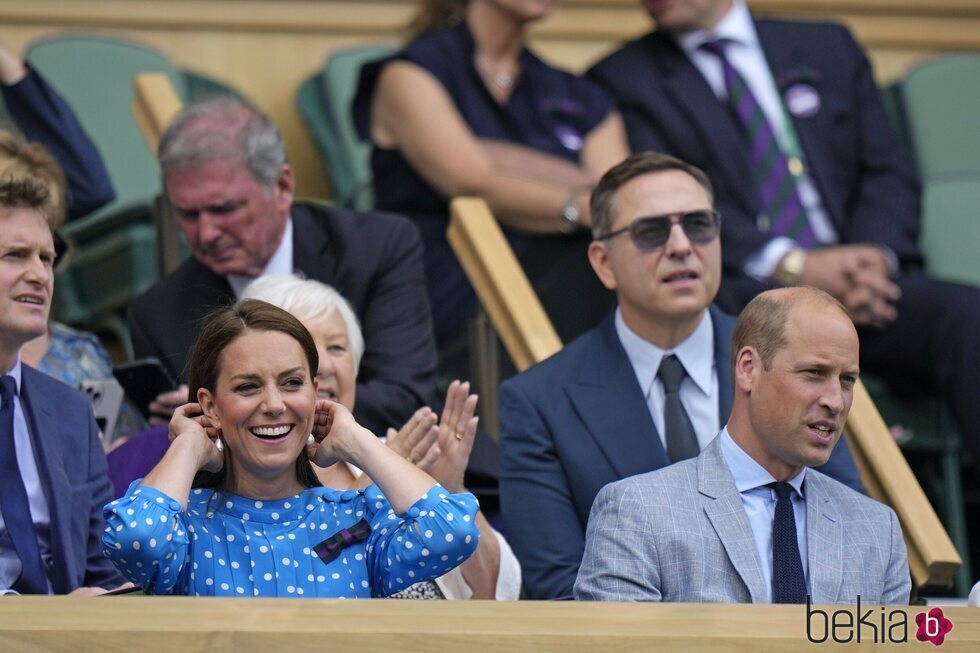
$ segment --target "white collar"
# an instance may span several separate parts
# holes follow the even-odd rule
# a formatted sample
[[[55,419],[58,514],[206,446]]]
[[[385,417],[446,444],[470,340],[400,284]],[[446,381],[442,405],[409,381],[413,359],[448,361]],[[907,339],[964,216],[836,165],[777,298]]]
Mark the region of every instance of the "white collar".
[[[19,394],[22,387],[22,362],[18,353],[18,355],[12,368],[7,372],[0,374],[0,376],[10,376],[14,379],[16,387],[16,393]]]
[[[713,324],[710,313],[706,308],[700,322],[690,336],[671,350],[665,350],[639,336],[623,320],[620,309],[616,308],[615,325],[618,337],[634,369],[644,395],[648,396],[663,357],[669,354],[675,354],[684,367],[689,377],[706,396],[710,397],[712,388],[712,372],[714,364],[714,345]]]
[[[731,472],[736,489],[740,493],[755,489],[777,481],[763,466],[740,447],[731,436],[726,425],[719,434],[721,452]],[[803,495],[802,488],[806,467],[803,467],[799,473],[787,481],[802,498]]]
[[[276,275],[288,275],[294,273],[293,256],[293,228],[291,215],[286,223],[284,231],[278,247],[259,276]],[[253,277],[230,274],[226,277],[233,290],[236,299],[240,299],[245,289],[254,279]]]
[[[758,37],[752,17],[746,4],[741,0],[734,0],[732,7],[719,23],[714,30],[698,30],[676,34],[674,38],[689,57],[693,52],[697,52],[699,47],[706,42],[719,39],[723,39],[742,46],[758,46]]]

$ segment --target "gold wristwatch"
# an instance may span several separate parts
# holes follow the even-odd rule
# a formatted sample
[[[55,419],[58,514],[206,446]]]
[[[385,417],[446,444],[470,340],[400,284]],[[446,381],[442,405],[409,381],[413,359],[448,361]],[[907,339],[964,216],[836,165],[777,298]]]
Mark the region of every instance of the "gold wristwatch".
[[[806,251],[800,248],[794,248],[787,252],[778,264],[774,274],[774,279],[783,286],[793,286],[799,284],[804,271],[806,259]]]

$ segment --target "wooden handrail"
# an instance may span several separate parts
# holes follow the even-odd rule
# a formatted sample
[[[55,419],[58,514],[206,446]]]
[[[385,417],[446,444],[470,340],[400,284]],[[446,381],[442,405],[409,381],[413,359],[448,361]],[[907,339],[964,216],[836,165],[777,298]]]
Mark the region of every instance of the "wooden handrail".
[[[134,79],[135,95],[132,107],[134,115],[152,151],[156,151],[160,138],[167,126],[182,108],[182,103],[168,77],[165,73],[148,73],[139,73]]]
[[[456,198],[451,203],[451,220],[447,235],[463,268],[517,368],[522,370],[560,350],[562,345],[525,275],[485,202],[477,198]],[[853,403],[847,422],[848,439],[864,484],[870,496],[892,507],[898,516],[904,533],[913,581],[917,587],[929,585],[948,586],[962,562],[946,531],[926,497],[863,385],[859,382],[855,390]]]
[[[811,606],[821,612],[808,619],[806,606],[548,601],[402,601],[381,599],[346,600],[267,598],[205,598],[129,595],[105,598],[38,596],[5,596],[0,611],[0,643],[5,652],[36,651],[123,651],[135,649],[148,653],[251,653],[274,650],[295,651],[346,650],[440,653],[475,652],[589,653],[597,651],[750,651],[754,653],[783,653],[787,651],[932,651],[932,645],[916,643],[916,616],[926,613],[927,607],[890,606],[884,610],[864,604],[856,617],[854,606]],[[980,644],[980,609],[943,606],[943,616],[955,624],[939,652],[975,652]],[[837,611],[847,612],[847,618],[830,623]],[[866,610],[872,615],[867,622],[857,623]],[[808,636],[824,645],[810,644]],[[862,644],[854,641],[860,632]]]
[[[447,232],[448,239],[488,315],[517,369],[521,371],[557,352],[563,347],[560,340],[489,208],[482,199],[461,197],[452,200],[450,225]]]
[[[156,152],[161,138],[168,125],[181,110],[183,104],[169,78],[165,73],[146,72],[137,74],[134,78],[135,95],[131,109],[151,151]],[[159,276],[164,276],[176,268],[180,262],[179,232],[176,221],[172,219],[171,212],[164,193],[157,201],[154,213],[157,241],[156,245]]]

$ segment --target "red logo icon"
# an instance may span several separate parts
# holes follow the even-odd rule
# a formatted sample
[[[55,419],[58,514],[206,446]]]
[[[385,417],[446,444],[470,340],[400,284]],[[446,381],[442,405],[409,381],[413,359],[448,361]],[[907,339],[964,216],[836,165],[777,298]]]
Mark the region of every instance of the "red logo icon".
[[[945,618],[942,610],[938,607],[934,607],[926,613],[920,613],[915,616],[915,620],[918,626],[916,634],[916,639],[923,642],[929,641],[936,646],[943,645],[945,637],[953,628],[953,624],[949,619]]]

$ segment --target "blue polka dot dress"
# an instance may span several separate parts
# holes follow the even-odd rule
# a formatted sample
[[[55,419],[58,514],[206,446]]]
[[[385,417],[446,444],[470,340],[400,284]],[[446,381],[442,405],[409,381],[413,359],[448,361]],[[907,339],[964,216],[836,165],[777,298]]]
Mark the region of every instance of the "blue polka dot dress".
[[[281,501],[258,501],[207,489],[193,489],[185,512],[173,498],[136,480],[125,497],[109,503],[104,510],[107,526],[102,542],[105,553],[125,577],[151,594],[349,598],[386,597],[421,581],[432,580],[459,565],[474,552],[480,535],[473,519],[479,505],[472,493],[451,494],[436,484],[405,513],[397,516],[377,486],[343,492],[318,486]],[[342,541],[329,563],[318,552],[329,537]],[[361,540],[349,534],[357,532],[360,523]]]

